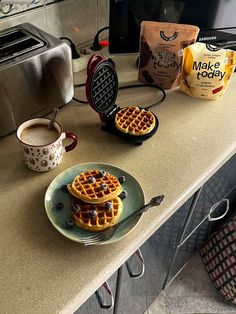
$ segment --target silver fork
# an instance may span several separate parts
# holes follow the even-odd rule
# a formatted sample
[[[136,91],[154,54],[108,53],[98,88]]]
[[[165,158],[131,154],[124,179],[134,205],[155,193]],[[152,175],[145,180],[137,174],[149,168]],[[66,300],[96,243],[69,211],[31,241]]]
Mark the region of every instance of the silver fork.
[[[128,220],[128,219],[141,215],[150,208],[156,206],[160,205],[164,199],[164,195],[161,195],[154,197],[146,204],[130,214],[123,220],[119,222],[115,225],[100,232],[90,236],[82,238],[81,241],[85,246],[97,244],[109,240],[114,234],[119,226]]]

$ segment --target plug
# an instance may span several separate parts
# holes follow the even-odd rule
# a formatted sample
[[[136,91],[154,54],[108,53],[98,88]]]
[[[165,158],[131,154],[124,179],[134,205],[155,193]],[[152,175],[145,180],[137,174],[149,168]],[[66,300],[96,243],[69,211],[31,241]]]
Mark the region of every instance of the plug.
[[[99,30],[95,36],[94,39],[92,46],[90,48],[95,51],[98,51],[102,49],[104,47],[100,44],[99,39],[99,37],[100,33],[104,31],[105,30],[109,29],[109,26],[108,26],[106,27],[105,27]]]
[[[75,45],[72,41],[72,40],[67,37],[60,37],[61,40],[67,40],[69,43],[71,48],[72,58],[72,66],[74,74],[76,72],[82,71],[81,70],[85,68],[84,62],[81,62],[81,58],[82,59],[80,54],[77,50]]]
[[[80,58],[80,55],[76,48],[75,44],[74,44],[70,38],[66,37],[60,37],[59,39],[63,40],[67,40],[69,42],[71,49],[72,55],[72,59],[76,59]]]

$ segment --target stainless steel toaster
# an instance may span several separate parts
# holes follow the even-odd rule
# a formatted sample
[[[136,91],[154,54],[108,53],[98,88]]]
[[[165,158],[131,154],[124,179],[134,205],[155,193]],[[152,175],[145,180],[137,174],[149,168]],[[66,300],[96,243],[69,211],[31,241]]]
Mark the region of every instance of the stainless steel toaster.
[[[24,121],[30,118],[43,116],[51,112],[54,107],[60,107],[69,102],[72,98],[74,93],[71,49],[68,44],[53,36],[28,23],[24,23],[7,29],[0,32],[0,136],[5,135],[15,130]]]

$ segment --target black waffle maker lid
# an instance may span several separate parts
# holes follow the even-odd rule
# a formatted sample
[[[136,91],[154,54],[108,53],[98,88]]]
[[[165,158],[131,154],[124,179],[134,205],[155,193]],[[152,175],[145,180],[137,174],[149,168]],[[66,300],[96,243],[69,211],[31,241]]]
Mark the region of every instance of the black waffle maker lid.
[[[102,127],[103,130],[117,135],[127,140],[137,144],[142,144],[142,142],[148,139],[154,135],[158,129],[159,123],[158,119],[154,113],[152,113],[155,118],[155,125],[153,129],[148,134],[138,135],[132,135],[128,133],[124,133],[117,129],[114,124],[114,119],[116,112],[120,109],[115,103],[117,97],[118,89],[118,79],[116,71],[114,65],[113,61],[102,56],[98,54],[94,54],[90,59],[88,63],[87,69],[86,92],[86,96],[89,103],[94,110],[99,113],[102,122],[106,123],[106,125]]]
[[[113,113],[117,107],[115,103],[117,97],[118,87],[118,79],[116,71],[112,62],[107,59],[101,55],[95,54],[90,59],[88,63],[87,70],[86,93],[87,98],[89,103],[95,111],[99,113],[100,117],[103,122],[105,121],[105,116],[109,115],[112,111]]]

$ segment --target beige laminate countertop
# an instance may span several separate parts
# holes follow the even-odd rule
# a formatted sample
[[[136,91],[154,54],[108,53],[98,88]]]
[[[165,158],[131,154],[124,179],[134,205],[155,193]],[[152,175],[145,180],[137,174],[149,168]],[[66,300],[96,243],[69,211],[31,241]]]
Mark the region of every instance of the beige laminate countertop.
[[[46,173],[39,173],[28,170],[24,165],[20,153],[20,149],[14,133],[0,139],[0,172],[1,180],[0,195],[1,203],[0,270],[0,313],[44,313],[72,313],[147,239],[218,169],[236,152],[236,76],[235,74],[225,95],[218,100],[210,101],[195,99],[183,94],[177,90],[169,92],[165,101],[158,107],[152,109],[158,116],[160,123],[159,131],[141,146],[132,145],[115,136],[101,131],[99,117],[90,107],[72,102],[60,110],[57,119],[63,125],[65,130],[76,132],[81,139],[77,148],[65,155],[63,162],[57,169]],[[47,217],[44,207],[44,194],[51,181],[61,172],[74,165],[93,161],[110,163],[132,174],[141,184],[147,201],[155,195],[164,194],[165,200],[162,205],[145,213],[137,226],[125,239],[110,245],[95,247],[85,247],[62,236],[52,225]],[[119,91],[117,105],[140,105],[152,103],[155,99],[157,91],[151,88]],[[121,61],[117,64],[120,82],[125,83],[136,79],[136,70],[132,61],[125,61]],[[81,77],[77,75],[74,82],[80,81]],[[80,90],[78,94],[82,98],[84,94]]]

